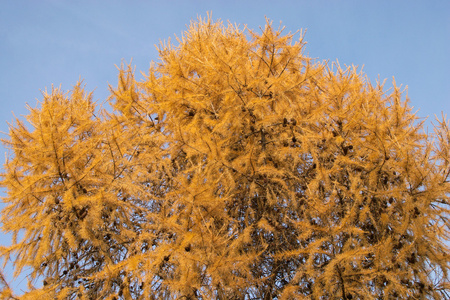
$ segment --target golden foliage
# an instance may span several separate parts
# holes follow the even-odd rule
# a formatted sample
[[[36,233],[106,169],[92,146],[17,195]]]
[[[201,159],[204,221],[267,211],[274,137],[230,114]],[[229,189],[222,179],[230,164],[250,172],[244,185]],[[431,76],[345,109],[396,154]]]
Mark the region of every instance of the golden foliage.
[[[97,112],[91,98],[78,83],[69,95],[55,88],[27,117],[30,129],[20,119],[10,126],[9,138],[2,141],[11,149],[1,181],[7,192],[1,219],[4,231],[13,233],[13,245],[1,248],[0,254],[5,260],[13,258],[17,274],[31,267],[30,290],[22,299],[332,299],[439,299],[448,293],[449,211],[450,134],[447,121],[442,117],[434,136],[425,134],[397,86],[388,94],[380,83],[373,87],[354,67],[345,68],[312,60],[303,54],[303,36],[295,43],[292,34],[283,34],[268,22],[260,34],[208,19],[192,22],[176,46],[169,42],[159,46],[160,62],[152,65],[144,81],[137,82],[131,67],[120,69],[117,89],[112,87],[109,102],[114,110]],[[38,279],[44,279],[41,289],[31,286]]]

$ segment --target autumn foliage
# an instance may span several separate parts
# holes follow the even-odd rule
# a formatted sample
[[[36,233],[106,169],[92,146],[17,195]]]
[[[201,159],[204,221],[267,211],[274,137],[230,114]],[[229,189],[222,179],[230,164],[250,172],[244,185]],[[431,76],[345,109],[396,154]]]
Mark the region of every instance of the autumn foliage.
[[[269,21],[260,33],[207,19],[192,23],[176,45],[168,42],[159,46],[160,61],[152,65],[144,80],[136,81],[131,66],[120,68],[117,88],[111,88],[110,109],[99,109],[79,82],[69,94],[55,88],[45,94],[37,108],[30,108],[25,122],[18,119],[11,125],[8,137],[2,141],[10,150],[1,179],[6,192],[1,219],[3,231],[13,233],[12,245],[0,249],[3,260],[12,259],[17,274],[29,271],[29,292],[15,297],[5,282],[3,298],[43,299],[443,299],[449,292],[450,133],[447,120],[438,120],[433,134],[426,134],[398,87],[385,91],[382,84],[372,85],[356,68],[312,60],[303,54],[304,42],[273,28]]]

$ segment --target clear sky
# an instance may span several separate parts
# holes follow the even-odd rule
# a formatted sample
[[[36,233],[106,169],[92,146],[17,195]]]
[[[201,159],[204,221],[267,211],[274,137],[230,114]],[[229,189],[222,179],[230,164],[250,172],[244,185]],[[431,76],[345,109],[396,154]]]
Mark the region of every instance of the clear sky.
[[[94,99],[103,102],[108,96],[108,84],[117,85],[117,65],[131,60],[137,72],[147,72],[150,61],[159,59],[154,45],[175,35],[180,36],[190,21],[211,11],[213,18],[244,25],[256,30],[265,24],[265,17],[270,18],[276,26],[281,21],[286,28],[286,32],[307,29],[305,39],[307,43],[305,53],[311,57],[331,61],[339,60],[340,64],[361,66],[372,82],[386,78],[388,87],[394,76],[397,84],[408,87],[410,102],[420,117],[429,117],[430,121],[443,112],[450,115],[450,0],[379,0],[375,1],[325,0],[274,1],[256,0],[225,0],[221,1],[191,0],[178,1],[164,0],[151,1],[123,0],[81,0],[77,1],[61,0],[0,0],[0,132],[8,132],[7,124],[13,117],[27,114],[26,103],[36,107],[36,100],[42,100],[41,90],[51,89],[52,84],[68,91],[80,78],[84,80],[87,90],[94,90]],[[27,283],[21,277],[11,284],[18,293]],[[9,236],[0,233],[0,244],[9,244]],[[12,281],[11,267],[5,270],[8,280]],[[7,151],[0,146],[0,153]]]

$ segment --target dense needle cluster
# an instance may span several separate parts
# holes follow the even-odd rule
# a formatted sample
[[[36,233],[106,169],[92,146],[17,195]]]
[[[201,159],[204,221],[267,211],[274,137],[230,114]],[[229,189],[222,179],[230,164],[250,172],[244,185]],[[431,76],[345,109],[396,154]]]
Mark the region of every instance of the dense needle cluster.
[[[371,85],[358,70],[311,60],[303,54],[304,41],[292,42],[293,36],[274,29],[269,21],[260,33],[208,19],[192,22],[176,46],[169,42],[159,47],[160,61],[152,65],[145,79],[137,82],[130,67],[121,68],[117,88],[111,88],[111,110],[99,110],[79,82],[68,95],[56,88],[46,94],[38,108],[29,108],[28,125],[18,119],[10,126],[9,137],[2,141],[10,150],[0,182],[6,190],[1,220],[3,230],[14,234],[11,246],[0,248],[1,258],[13,259],[17,274],[31,269],[29,291],[18,299],[444,299],[449,290],[449,210],[450,134],[447,120],[439,121],[434,134],[427,136],[396,85],[388,94],[381,84]],[[15,298],[5,283],[2,296]]]

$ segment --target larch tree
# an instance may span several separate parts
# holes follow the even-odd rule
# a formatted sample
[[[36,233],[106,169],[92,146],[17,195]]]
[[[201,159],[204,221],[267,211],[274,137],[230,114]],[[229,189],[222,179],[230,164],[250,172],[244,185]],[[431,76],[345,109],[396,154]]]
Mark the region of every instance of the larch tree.
[[[159,46],[160,61],[152,65],[144,80],[137,81],[130,66],[121,67],[117,87],[111,89],[110,110],[99,110],[79,82],[69,94],[53,88],[36,108],[29,108],[28,124],[18,119],[10,127],[9,136],[2,141],[10,150],[0,182],[6,191],[1,218],[2,230],[13,234],[12,245],[1,247],[0,254],[5,261],[13,260],[16,274],[29,270],[29,289],[23,296],[14,296],[4,280],[2,296],[7,299],[440,299],[449,296],[450,130],[445,117],[438,119],[434,134],[426,134],[398,86],[386,92],[380,82],[374,87],[360,71],[310,59],[303,54],[304,41],[293,42],[293,35],[274,29],[269,21],[260,33],[206,18],[193,22],[174,46],[170,41]]]

